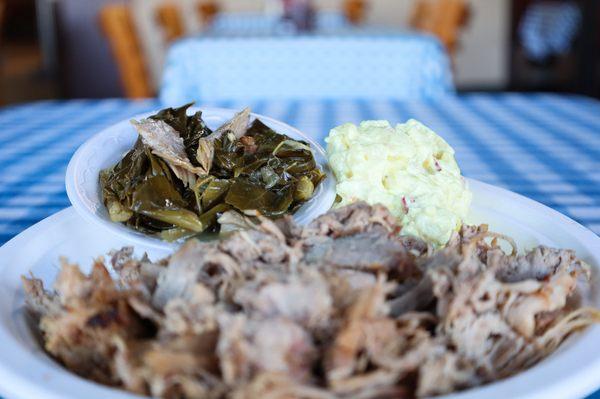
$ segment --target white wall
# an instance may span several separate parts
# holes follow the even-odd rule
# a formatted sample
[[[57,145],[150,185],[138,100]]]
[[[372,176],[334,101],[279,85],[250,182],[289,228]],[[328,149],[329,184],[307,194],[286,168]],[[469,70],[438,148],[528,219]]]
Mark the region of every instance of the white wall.
[[[263,8],[265,0],[219,0],[219,2],[223,11],[230,12],[249,11],[247,12],[255,11],[259,11]]]
[[[370,2],[368,23],[375,24],[383,24],[393,26],[406,27],[413,7],[413,0],[374,0]]]
[[[461,39],[461,47],[456,54],[456,68],[455,75],[457,85],[465,87],[500,86],[507,84],[509,75],[510,5],[508,0],[470,0],[472,12],[470,24],[466,28]]]

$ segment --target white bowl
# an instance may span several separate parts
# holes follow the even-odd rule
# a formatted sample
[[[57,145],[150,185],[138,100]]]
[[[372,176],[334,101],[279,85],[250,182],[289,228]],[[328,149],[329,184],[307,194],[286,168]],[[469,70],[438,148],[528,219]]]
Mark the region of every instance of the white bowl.
[[[67,194],[74,208],[85,220],[127,240],[133,245],[166,251],[176,248],[180,243],[169,243],[154,237],[148,236],[127,227],[120,223],[112,222],[103,203],[99,180],[99,172],[117,163],[133,147],[138,135],[128,119],[110,127],[93,136],[78,148],[69,163],[66,174],[66,188]],[[309,143],[317,163],[325,173],[326,177],[317,188],[312,199],[302,205],[294,215],[295,220],[301,224],[305,224],[330,209],[335,199],[335,179],[327,163],[325,152],[319,144],[298,130],[284,123],[262,115],[251,114],[252,119],[257,118],[277,132]],[[213,108],[189,108],[188,113],[201,110],[203,119],[210,128],[215,129],[233,117],[237,110]],[[137,120],[153,115],[156,111],[132,117]]]
[[[0,352],[0,394],[11,399],[107,399],[140,399],[140,396],[85,380],[63,368],[43,351],[25,316],[23,291],[20,276],[31,272],[43,280],[47,287],[51,287],[58,271],[58,257],[64,255],[88,272],[94,258],[110,250],[128,244],[122,237],[107,234],[84,220],[70,208],[50,217],[23,232],[0,248],[0,341],[2,345]],[[598,276],[600,269],[600,237],[557,212],[531,200],[499,188],[471,180],[470,185],[474,195],[469,221],[473,223],[489,223],[492,230],[512,236],[522,250],[538,244],[574,249],[579,257],[591,265],[594,273],[592,305],[600,307]],[[573,335],[553,354],[532,368],[507,379],[435,399],[570,399],[581,398],[600,388],[600,326],[593,326],[582,333]],[[155,259],[162,254],[150,250],[150,258]],[[137,248],[138,257],[145,249]]]

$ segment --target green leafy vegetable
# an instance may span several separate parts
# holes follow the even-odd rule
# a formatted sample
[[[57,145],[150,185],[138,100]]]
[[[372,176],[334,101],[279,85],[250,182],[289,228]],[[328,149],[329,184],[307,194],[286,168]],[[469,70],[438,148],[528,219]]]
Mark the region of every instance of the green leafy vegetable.
[[[254,183],[249,179],[243,178],[236,178],[230,188],[225,200],[225,202],[242,211],[249,210],[257,210],[265,216],[274,217],[283,215],[290,207],[293,201],[293,186],[287,185],[277,190],[272,190],[265,188],[264,184]]]
[[[206,226],[203,226],[195,212],[186,209],[187,204],[168,178],[164,175],[157,175],[155,176],[149,176],[133,191],[131,210],[141,214],[178,227],[198,232],[203,231]]]
[[[249,110],[244,110],[214,132],[207,127],[200,112],[187,116],[189,104],[179,108],[168,108],[136,125],[144,127],[144,139],[138,138],[133,148],[114,166],[100,172],[100,183],[104,202],[112,221],[123,223],[136,230],[171,241],[220,230],[218,220],[224,213],[231,215],[255,211],[269,217],[275,217],[294,212],[312,196],[325,175],[317,166],[308,144],[277,133],[258,119],[248,126]],[[179,155],[175,156],[173,143],[183,139],[185,157],[179,143]],[[153,148],[148,147],[143,141],[151,138]]]
[[[223,200],[229,189],[231,185],[231,181],[224,179],[214,179],[208,184],[206,188],[203,192],[201,196],[201,205],[202,209],[208,209],[212,207]]]

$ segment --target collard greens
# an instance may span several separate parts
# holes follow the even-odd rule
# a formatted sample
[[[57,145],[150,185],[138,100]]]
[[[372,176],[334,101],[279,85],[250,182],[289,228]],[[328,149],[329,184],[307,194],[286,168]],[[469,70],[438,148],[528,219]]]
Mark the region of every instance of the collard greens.
[[[277,133],[257,119],[249,125],[249,109],[244,110],[214,132],[203,121],[201,111],[187,116],[189,104],[179,108],[168,108],[144,120],[132,122],[140,135],[133,148],[116,165],[100,172],[100,181],[104,202],[112,221],[123,223],[136,230],[171,241],[205,232],[219,232],[217,220],[225,211],[257,211],[268,217],[276,217],[296,211],[301,204],[312,198],[315,189],[325,176],[318,167],[308,144]]]

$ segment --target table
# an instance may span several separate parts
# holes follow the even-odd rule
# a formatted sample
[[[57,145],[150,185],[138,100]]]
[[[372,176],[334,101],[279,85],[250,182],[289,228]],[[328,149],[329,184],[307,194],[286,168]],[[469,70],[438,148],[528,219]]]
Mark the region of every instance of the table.
[[[454,147],[464,175],[513,190],[566,214],[600,234],[600,102],[584,97],[541,94],[470,94],[433,101],[418,102],[349,100],[296,101],[224,102],[206,104],[237,108],[250,105],[254,111],[285,121],[318,139],[322,143],[330,128],[342,123],[378,118],[398,122],[411,117],[421,120],[441,135]],[[159,108],[158,100],[135,101],[121,100],[78,100],[74,101],[46,101],[0,109],[0,242],[4,242],[36,222],[69,205],[64,188],[65,168],[72,154],[82,142],[106,126],[139,113]]]
[[[286,22],[277,14],[267,14],[260,12],[223,12],[218,14],[213,22],[201,33],[200,37],[253,37],[276,36],[295,36],[299,35],[312,36],[350,36],[373,35],[392,35],[404,32],[397,27],[365,24],[355,25],[349,22],[343,13],[331,11],[327,12],[316,12],[314,28],[307,32],[298,32],[290,23]]]
[[[202,32],[202,36],[223,37],[271,36],[276,35],[293,35],[297,33],[293,27],[289,24],[282,22],[281,16],[277,14],[269,14],[253,12],[222,12],[217,15],[215,19],[206,30]],[[348,22],[344,14],[337,12],[318,12],[315,16],[315,24],[314,29],[310,32],[320,34],[337,34],[341,31],[357,30],[354,26]]]
[[[234,99],[243,99],[247,101],[268,100],[320,99],[375,98],[415,99],[436,98],[454,92],[450,61],[445,50],[436,38],[426,34],[412,32],[378,33],[367,33],[360,30],[352,30],[344,34],[314,34],[295,36],[286,35],[235,37],[205,36],[188,38],[177,42],[169,48],[160,89],[160,99],[167,104],[175,104],[193,101],[220,101]]]
[[[518,192],[568,215],[600,234],[600,102],[586,97],[543,94],[469,94],[435,101],[419,102],[349,100],[345,101],[280,101],[251,103],[224,102],[205,105],[239,108],[248,104],[257,112],[288,122],[316,138],[322,143],[330,128],[342,123],[379,118],[397,122],[412,117],[423,121],[446,139],[454,148],[464,175]],[[81,143],[104,127],[133,115],[161,107],[157,100],[138,101],[118,100],[83,100],[79,101],[46,101],[0,109],[0,243],[5,242],[29,226],[69,205],[64,188],[64,174],[69,158]],[[600,392],[590,398],[600,399]]]

